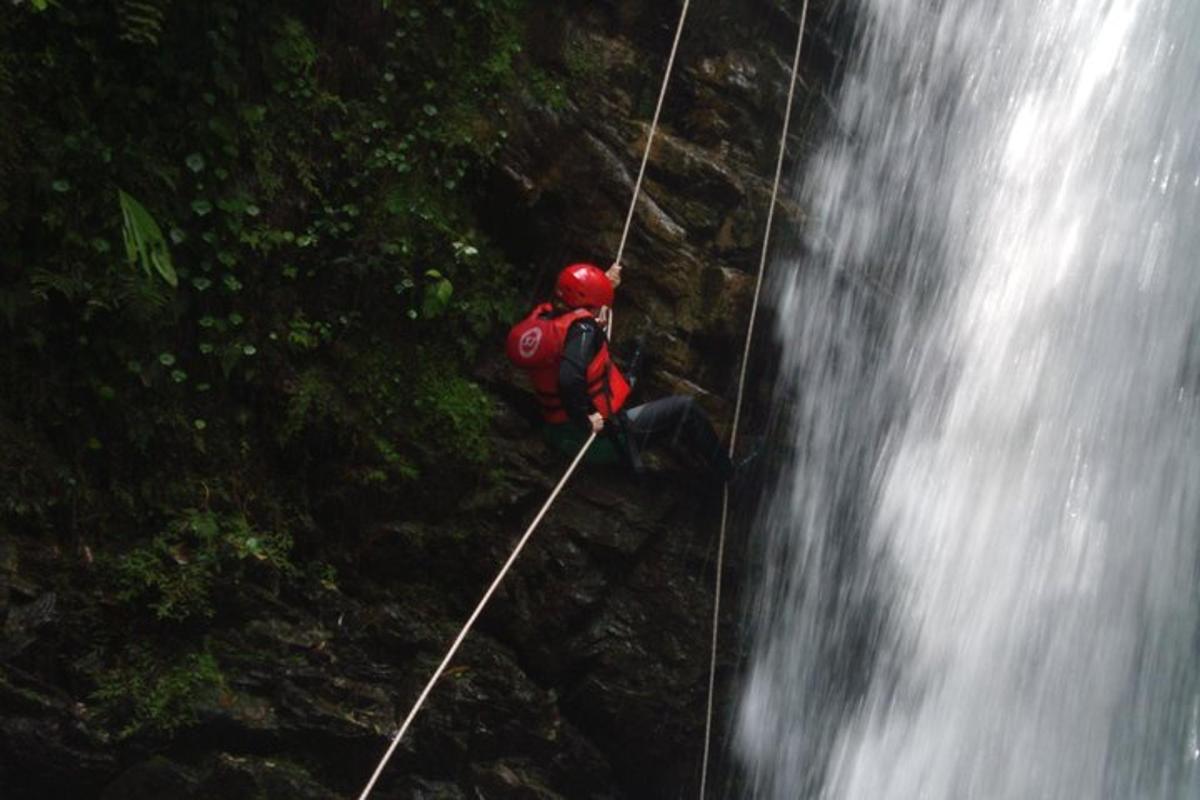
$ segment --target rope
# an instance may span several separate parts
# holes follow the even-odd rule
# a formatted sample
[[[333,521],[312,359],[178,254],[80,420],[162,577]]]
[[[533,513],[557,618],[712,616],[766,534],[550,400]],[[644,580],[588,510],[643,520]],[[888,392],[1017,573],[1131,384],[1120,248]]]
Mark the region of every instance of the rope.
[[[477,619],[517,559],[538,526],[586,454],[596,437],[594,432],[585,442],[577,455],[521,538],[510,556],[463,627],[435,672],[416,701],[368,783],[360,796],[359,800],[366,800],[396,748],[430,693],[463,642]]]
[[[767,258],[784,161],[808,11],[808,0],[804,0],[801,13],[798,38],[796,46],[775,174],[751,310],[740,368],[737,395],[729,445],[729,457],[734,458],[738,430],[743,402],[748,363]],[[718,650],[719,621],[722,587],[724,552],[727,532],[729,501],[729,486],[724,487],[717,557],[712,622],[711,654],[707,697],[704,746],[699,797],[703,800],[706,791],[710,753],[716,666]]]
[[[596,439],[598,434],[592,432],[550,495],[520,539],[509,557],[458,634],[442,661],[420,694],[359,797],[359,800],[367,800],[399,744],[432,691],[493,595],[516,561],[537,528]],[[638,174],[615,262],[620,263],[626,244],[665,99],[691,0],[684,1]],[[611,335],[613,319],[611,312],[607,324],[607,334]]]
[[[647,139],[634,187],[633,198],[628,210],[614,263],[620,263],[626,246],[649,159],[668,88],[691,0],[684,0],[677,27]],[[611,338],[614,316],[610,308],[609,316],[606,327],[606,335]]]
[[[620,264],[627,241],[649,158],[668,87],[690,4],[690,0],[684,0],[680,17],[654,113],[634,189],[633,200],[629,207],[615,261]]]

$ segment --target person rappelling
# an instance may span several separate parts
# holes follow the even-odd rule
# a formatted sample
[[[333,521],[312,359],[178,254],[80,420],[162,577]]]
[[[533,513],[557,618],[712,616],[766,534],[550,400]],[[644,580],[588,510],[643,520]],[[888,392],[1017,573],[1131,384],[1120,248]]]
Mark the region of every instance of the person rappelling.
[[[680,443],[703,460],[720,481],[730,481],[738,470],[724,449],[709,417],[691,395],[675,395],[626,408],[633,384],[612,358],[605,330],[616,287],[620,284],[622,266],[616,263],[606,271],[586,262],[566,266],[557,277],[553,300],[539,304],[509,332],[506,351],[511,361],[528,374],[540,406],[547,440],[565,451],[576,450],[590,432],[605,435],[612,449],[634,472],[641,472],[640,450],[660,442]]]

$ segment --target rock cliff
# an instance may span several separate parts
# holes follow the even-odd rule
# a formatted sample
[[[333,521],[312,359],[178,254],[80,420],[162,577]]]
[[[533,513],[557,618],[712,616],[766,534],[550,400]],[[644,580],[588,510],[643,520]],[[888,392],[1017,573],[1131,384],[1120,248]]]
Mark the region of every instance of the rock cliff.
[[[106,800],[351,796],[362,787],[393,731],[519,533],[565,466],[537,437],[521,381],[499,357],[488,356],[477,369],[495,404],[496,479],[484,490],[457,487],[451,512],[372,522],[373,536],[340,554],[338,591],[273,590],[246,581],[243,591],[221,599],[205,633],[224,677],[202,691],[197,719],[170,738],[143,732],[115,740],[96,724],[82,678],[99,643],[130,632],[99,629],[97,599],[69,583],[62,565],[76,554],[0,531],[0,780],[5,798],[96,797]],[[650,475],[636,483],[614,468],[588,467],[564,495],[399,749],[375,795],[382,798],[657,798],[695,793],[702,741],[719,486],[705,484],[684,457],[652,453]],[[696,393],[718,420],[727,420],[767,206],[799,3],[712,0],[693,9],[633,227],[617,309],[617,342],[642,335],[654,359],[640,394]],[[575,4],[533,3],[524,59],[561,88],[548,100],[531,92],[507,98],[509,137],[494,166],[482,215],[491,236],[523,272],[529,298],[545,293],[557,267],[569,260],[607,261],[615,252],[678,10],[676,3],[600,1]],[[838,68],[830,3],[814,3],[791,144],[791,164],[803,158],[827,115],[824,97]],[[726,689],[737,665],[736,594],[742,539],[733,539],[719,686]],[[801,224],[804,212],[785,198],[782,226]],[[716,714],[718,748],[728,710],[724,692]],[[337,539],[336,521],[320,520],[326,539]]]

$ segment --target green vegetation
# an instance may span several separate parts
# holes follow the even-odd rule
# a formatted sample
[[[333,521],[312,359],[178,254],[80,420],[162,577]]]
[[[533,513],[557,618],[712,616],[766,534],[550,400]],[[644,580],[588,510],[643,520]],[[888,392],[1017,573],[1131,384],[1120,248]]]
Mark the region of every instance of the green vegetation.
[[[151,637],[143,650],[101,653],[97,697],[122,736],[142,729],[167,733],[193,719],[188,697],[221,683],[214,661],[203,652],[164,661],[150,644],[155,636],[198,637],[202,621],[221,613],[218,598],[247,580],[272,589],[335,586],[325,557],[356,535],[355,521],[393,518],[457,502],[436,477],[451,475],[458,487],[488,482],[490,400],[469,376],[483,344],[514,314],[509,268],[475,221],[476,186],[505,139],[506,99],[520,88],[523,0],[355,0],[331,5],[284,0],[31,0],[0,16],[0,386],[0,527],[95,552],[95,567],[70,579],[82,590],[93,584],[114,619]]]
[[[247,564],[258,564],[275,574],[292,575],[296,570],[287,557],[293,543],[287,534],[264,533],[254,530],[246,518],[241,516],[222,517],[214,513],[188,509],[161,534],[123,554],[114,564],[113,573],[119,588],[117,595],[120,600],[146,602],[159,619],[183,620],[195,617],[208,617],[213,615],[213,592],[219,581],[235,581],[243,576]]]
[[[225,681],[216,661],[207,651],[194,652],[178,657],[136,646],[123,653],[118,665],[103,674],[92,697],[100,717],[107,721],[120,740],[141,733],[164,736],[195,722],[200,709],[214,700],[225,689]]]

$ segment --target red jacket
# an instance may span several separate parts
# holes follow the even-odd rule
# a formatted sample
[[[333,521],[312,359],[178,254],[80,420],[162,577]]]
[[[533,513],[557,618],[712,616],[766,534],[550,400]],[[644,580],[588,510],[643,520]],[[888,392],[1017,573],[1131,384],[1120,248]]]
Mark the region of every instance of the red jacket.
[[[523,320],[513,327],[508,336],[507,353],[512,362],[528,372],[546,421],[553,424],[563,423],[570,420],[560,395],[559,374],[567,333],[573,324],[583,319],[593,319],[592,314],[583,308],[557,314],[549,303],[539,305]],[[587,391],[595,410],[607,419],[622,408],[630,393],[629,385],[617,366],[612,362],[606,340],[602,340],[598,351],[586,368]]]

